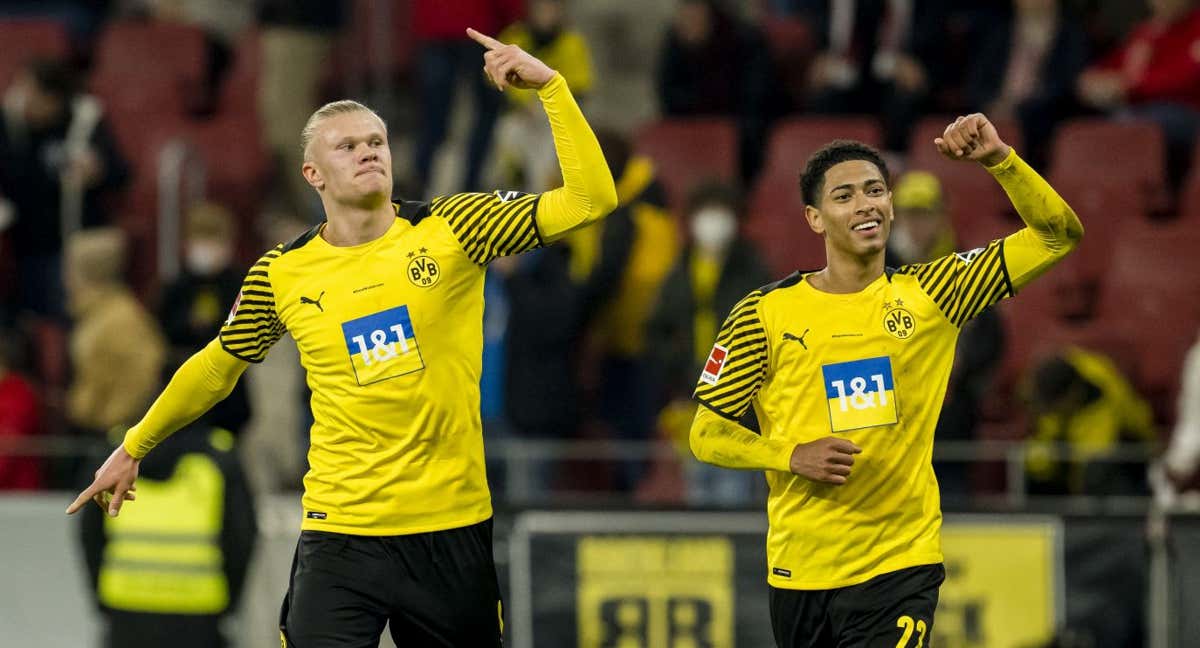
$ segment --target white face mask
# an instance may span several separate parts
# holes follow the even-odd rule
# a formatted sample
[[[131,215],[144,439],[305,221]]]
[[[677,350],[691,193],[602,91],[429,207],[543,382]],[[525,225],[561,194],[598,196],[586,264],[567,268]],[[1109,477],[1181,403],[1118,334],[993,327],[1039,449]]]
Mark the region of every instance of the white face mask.
[[[696,245],[702,249],[711,252],[719,252],[724,250],[735,237],[737,233],[737,223],[736,216],[727,208],[716,206],[710,206],[702,208],[693,215],[690,223],[691,235]]]
[[[202,276],[211,276],[226,268],[230,260],[230,251],[227,245],[221,243],[209,241],[193,241],[187,245],[185,257],[186,266],[192,273]]]

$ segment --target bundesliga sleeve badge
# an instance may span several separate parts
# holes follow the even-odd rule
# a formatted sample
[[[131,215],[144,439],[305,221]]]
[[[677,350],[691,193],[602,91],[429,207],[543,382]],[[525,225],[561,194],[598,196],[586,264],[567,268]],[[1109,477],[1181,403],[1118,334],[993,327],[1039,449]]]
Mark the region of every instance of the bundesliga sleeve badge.
[[[718,384],[719,378],[728,356],[728,350],[716,343],[706,361],[700,379],[702,382],[712,385]]]

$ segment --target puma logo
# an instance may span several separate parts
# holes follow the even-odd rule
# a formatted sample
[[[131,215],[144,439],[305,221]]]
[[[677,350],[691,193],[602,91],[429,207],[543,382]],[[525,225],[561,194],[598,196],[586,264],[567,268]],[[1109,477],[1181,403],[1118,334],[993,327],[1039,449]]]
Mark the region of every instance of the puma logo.
[[[782,336],[784,340],[788,340],[795,341],[799,342],[805,350],[809,350],[807,346],[804,339],[810,329],[805,329],[804,333],[797,337],[797,336],[788,332],[784,332]]]
[[[302,295],[300,297],[300,302],[303,306],[303,304],[308,304],[315,305],[323,314],[323,308],[320,302],[323,298],[325,291],[322,291],[318,297],[314,300],[309,298]]]

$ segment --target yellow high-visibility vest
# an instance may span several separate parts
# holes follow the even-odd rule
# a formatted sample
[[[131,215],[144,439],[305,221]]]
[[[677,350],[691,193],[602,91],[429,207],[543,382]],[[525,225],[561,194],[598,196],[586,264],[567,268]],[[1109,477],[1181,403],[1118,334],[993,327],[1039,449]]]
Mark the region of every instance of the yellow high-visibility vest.
[[[203,454],[187,454],[180,459],[172,476],[163,482],[142,478],[137,479],[137,501],[123,508],[118,518],[104,518],[108,541],[104,550],[98,585],[99,602],[111,609],[134,612],[186,614],[217,614],[225,611],[230,603],[219,540],[223,517],[224,477],[213,459]]]

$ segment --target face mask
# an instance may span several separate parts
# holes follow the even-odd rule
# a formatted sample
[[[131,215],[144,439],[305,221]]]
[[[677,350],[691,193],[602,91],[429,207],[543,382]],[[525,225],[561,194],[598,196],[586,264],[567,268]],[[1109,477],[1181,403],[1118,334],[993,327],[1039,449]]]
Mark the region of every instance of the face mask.
[[[230,258],[229,250],[224,244],[206,241],[196,241],[188,244],[186,251],[185,262],[188,269],[193,273],[200,276],[211,276],[223,269],[228,265]]]
[[[692,216],[690,225],[692,237],[696,245],[702,249],[712,252],[723,251],[734,238],[737,232],[737,221],[732,211],[722,207],[711,206],[702,208]]]

